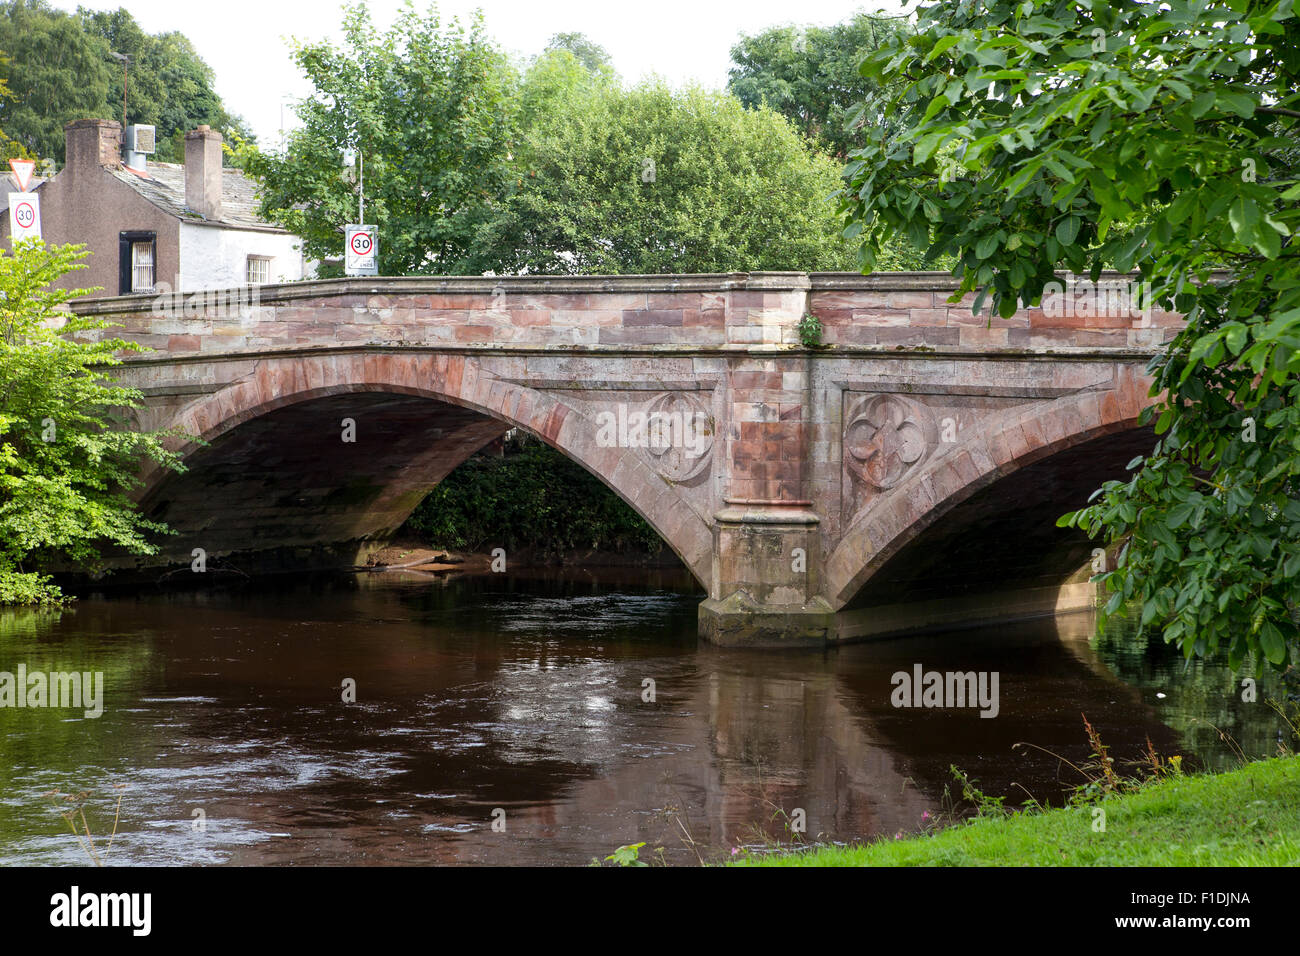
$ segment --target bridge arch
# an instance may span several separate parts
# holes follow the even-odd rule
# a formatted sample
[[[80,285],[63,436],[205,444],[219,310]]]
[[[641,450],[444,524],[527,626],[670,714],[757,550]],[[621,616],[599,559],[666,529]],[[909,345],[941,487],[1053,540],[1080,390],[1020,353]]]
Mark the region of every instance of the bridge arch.
[[[600,446],[598,426],[581,408],[546,390],[529,387],[485,371],[476,356],[358,352],[266,357],[250,362],[247,374],[174,410],[166,419],[152,423],[201,438],[178,444],[187,462],[202,464],[204,454],[236,436],[243,427],[298,411],[314,410],[325,416],[347,409],[349,401],[409,419],[422,406],[435,417],[438,408],[454,435],[423,449],[405,446],[407,472],[424,471],[431,479],[398,489],[383,502],[388,516],[373,527],[353,527],[359,536],[395,530],[439,479],[510,426],[526,430],[591,472],[650,524],[699,580],[707,586],[712,540],[707,522],[648,463],[640,449]],[[175,476],[155,466],[145,473],[141,504],[147,514],[183,476]],[[338,454],[342,446],[338,418],[317,435],[320,456]],[[358,445],[365,441],[365,421],[358,421]],[[172,549],[187,555],[187,541]]]
[[[1000,518],[1017,511],[1026,516],[1026,526],[1038,527],[1044,520],[1063,537],[1082,538],[1078,531],[1055,529],[1055,517],[1082,504],[1105,479],[1124,477],[1123,465],[1135,455],[1149,452],[1154,440],[1149,429],[1138,426],[1138,417],[1149,402],[1149,382],[1135,366],[1118,366],[1115,387],[1104,391],[1087,390],[989,415],[948,453],[938,456],[855,517],[828,555],[826,566],[827,596],[834,608],[847,609],[885,602],[886,579],[875,580],[889,567],[893,585],[906,577],[909,565],[933,567],[946,557],[940,548],[953,546],[953,534],[942,544],[937,529],[948,520],[958,536],[965,527],[997,518],[997,513],[982,508],[981,498],[996,498],[1005,509]],[[1073,482],[1050,482],[1055,491],[1046,502],[1030,496],[1041,490],[1035,482],[1072,467]],[[1014,547],[1015,526],[1004,526],[1002,547]],[[989,547],[997,547],[996,520],[992,520],[994,536],[985,540]],[[1091,550],[1088,545],[1070,571],[1077,570]],[[928,574],[930,582],[943,582],[943,575]]]

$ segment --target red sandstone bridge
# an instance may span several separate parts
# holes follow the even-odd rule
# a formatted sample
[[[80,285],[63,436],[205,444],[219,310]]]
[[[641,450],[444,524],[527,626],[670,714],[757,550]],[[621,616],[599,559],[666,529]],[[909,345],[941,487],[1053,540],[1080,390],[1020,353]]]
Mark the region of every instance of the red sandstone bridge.
[[[385,543],[430,489],[470,455],[511,427],[526,429],[591,471],[654,526],[709,594],[700,611],[701,633],[720,643],[809,643],[1049,612],[1085,604],[1091,542],[1054,522],[1153,443],[1136,421],[1147,400],[1146,362],[1181,323],[1177,315],[1070,307],[1026,310],[1007,320],[971,315],[970,301],[948,303],[956,282],[944,274],[749,274],[671,276],[345,279],[262,286],[253,303],[238,294],[88,299],[76,311],[107,316],[125,328],[114,331],[158,350],[130,361],[122,378],[147,394],[143,427],[175,427],[204,439],[187,447],[187,472],[150,475],[141,507],[177,530],[154,564],[187,564],[195,547],[247,569],[356,564]],[[796,326],[810,312],[824,324],[823,349],[803,348]]]

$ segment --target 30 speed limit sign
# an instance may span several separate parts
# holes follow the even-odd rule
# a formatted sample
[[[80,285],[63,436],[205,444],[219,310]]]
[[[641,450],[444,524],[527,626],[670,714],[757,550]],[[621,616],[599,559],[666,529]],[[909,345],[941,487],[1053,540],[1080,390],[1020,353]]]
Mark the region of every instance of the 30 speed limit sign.
[[[29,238],[41,238],[41,223],[39,199],[35,193],[9,193],[10,233],[12,241]]]
[[[367,225],[347,225],[345,231],[345,274],[358,276],[378,274],[377,251],[377,231],[375,226]]]

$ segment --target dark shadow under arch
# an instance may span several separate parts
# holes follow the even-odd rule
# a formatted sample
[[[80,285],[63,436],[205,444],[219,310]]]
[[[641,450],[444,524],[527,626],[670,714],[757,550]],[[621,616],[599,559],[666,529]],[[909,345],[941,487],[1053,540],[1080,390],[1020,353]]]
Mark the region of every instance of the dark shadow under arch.
[[[1077,444],[1027,465],[987,485],[951,509],[893,555],[870,577],[845,606],[845,610],[955,598],[1007,591],[1060,586],[1088,562],[1096,544],[1078,529],[1056,527],[1059,515],[1086,505],[1089,496],[1107,480],[1126,477],[1125,465],[1136,456],[1150,452],[1155,440],[1150,428],[1133,428],[1111,433]]]
[[[305,393],[241,417],[213,434],[208,445],[192,447],[185,458],[186,472],[163,477],[140,499],[143,512],[179,532],[161,541],[163,551],[151,564],[188,563],[195,546],[248,573],[355,564],[389,539],[426,495],[461,463],[518,423],[425,395],[361,386],[352,389]],[[355,441],[343,442],[344,419],[354,422]]]

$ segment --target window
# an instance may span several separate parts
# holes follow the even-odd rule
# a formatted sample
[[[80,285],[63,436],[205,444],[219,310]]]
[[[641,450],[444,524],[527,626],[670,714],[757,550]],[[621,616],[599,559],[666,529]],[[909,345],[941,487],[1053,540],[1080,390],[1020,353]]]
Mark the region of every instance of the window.
[[[119,295],[150,293],[155,290],[157,258],[156,232],[120,232],[119,237]]]
[[[247,284],[252,285],[258,285],[270,282],[270,269],[271,257],[251,255],[247,257]]]
[[[132,292],[152,292],[154,288],[155,265],[154,260],[155,243],[151,241],[132,242]]]

